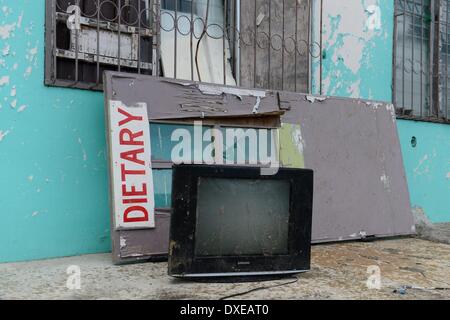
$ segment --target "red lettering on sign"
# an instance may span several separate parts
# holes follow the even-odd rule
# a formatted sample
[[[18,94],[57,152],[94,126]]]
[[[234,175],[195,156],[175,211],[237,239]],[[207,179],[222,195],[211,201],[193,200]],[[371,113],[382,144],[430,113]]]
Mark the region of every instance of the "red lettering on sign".
[[[124,213],[124,222],[128,223],[139,222],[144,222],[148,221],[148,212],[144,207],[140,206],[134,206],[126,209]],[[143,215],[136,217],[130,217],[128,216],[132,213],[140,213]]]
[[[154,227],[154,214],[153,183],[151,180],[151,168],[150,163],[151,153],[149,137],[149,124],[145,113],[146,111],[142,106],[128,107],[118,102],[114,102],[114,114],[111,118],[111,131],[113,135],[115,179],[114,184],[115,191],[116,217],[116,226],[120,228],[145,227]]]
[[[142,146],[144,146],[144,141],[138,141],[135,139],[142,137],[144,135],[143,131],[138,131],[140,132],[134,133],[128,129],[123,129],[120,131],[120,135],[119,137],[121,146],[122,145]]]
[[[146,199],[124,199],[123,202],[123,204],[139,204],[148,203],[148,200]]]
[[[125,182],[128,175],[140,175],[145,176],[146,172],[146,170],[127,170],[125,166],[125,164],[121,164],[121,174],[122,182]]]
[[[118,109],[119,113],[120,113],[126,117],[127,118],[119,122],[119,126],[123,126],[132,121],[143,121],[143,118],[139,116],[134,116],[129,113],[125,111],[120,108]]]
[[[138,158],[139,153],[140,154],[143,154],[145,151],[143,147],[142,149],[132,150],[124,152],[121,153],[121,157],[123,160],[127,160],[131,162],[133,162],[139,165],[145,166],[145,161]]]
[[[143,196],[147,196],[147,184],[144,183],[142,186],[142,191],[140,191],[136,190],[136,187],[134,186],[131,187],[131,191],[127,190],[127,186],[125,185],[126,184],[122,185],[122,194],[124,197]]]

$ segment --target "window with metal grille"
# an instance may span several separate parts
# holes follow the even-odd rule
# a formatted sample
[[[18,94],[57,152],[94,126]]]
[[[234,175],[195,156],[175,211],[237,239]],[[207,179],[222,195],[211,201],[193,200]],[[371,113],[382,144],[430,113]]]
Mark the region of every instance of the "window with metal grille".
[[[102,90],[102,74],[104,70],[111,70],[222,84],[269,89],[280,89],[294,91],[309,92],[310,62],[312,55],[320,56],[320,45],[310,41],[310,24],[311,0],[99,0],[46,0],[46,84],[50,85]]]
[[[46,84],[50,85],[74,87],[90,89],[102,89],[102,71],[109,70],[147,74],[156,74],[158,70],[157,54],[158,40],[155,15],[157,11],[156,2],[151,0],[46,0]]]
[[[448,120],[450,120],[450,82],[449,84],[450,76],[450,6],[450,0],[441,0],[439,20],[439,59],[439,99],[440,103],[439,108],[439,112]]]
[[[395,0],[395,24],[393,98],[399,117],[433,121],[450,121],[449,70],[449,51],[450,47],[449,40],[449,14],[450,0]]]

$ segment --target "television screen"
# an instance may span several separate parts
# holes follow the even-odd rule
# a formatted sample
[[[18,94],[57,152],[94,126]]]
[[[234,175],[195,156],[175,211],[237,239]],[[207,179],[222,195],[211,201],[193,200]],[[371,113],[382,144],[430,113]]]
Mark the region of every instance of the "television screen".
[[[288,181],[282,180],[227,179],[207,178],[199,177],[197,200],[197,216],[195,246],[195,256],[268,255],[284,255],[288,253],[289,209],[290,185]]]
[[[268,176],[261,175],[261,168],[250,167],[193,165],[180,165],[173,168],[172,199],[172,207],[169,253],[169,274],[176,277],[211,277],[286,274],[308,271],[310,267],[311,228],[313,193],[313,174],[312,170],[281,168],[276,175]]]

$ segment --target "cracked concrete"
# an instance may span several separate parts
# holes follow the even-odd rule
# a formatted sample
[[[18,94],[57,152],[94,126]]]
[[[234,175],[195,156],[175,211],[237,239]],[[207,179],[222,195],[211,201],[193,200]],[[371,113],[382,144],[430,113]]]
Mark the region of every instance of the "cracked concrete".
[[[314,246],[312,253],[312,271],[299,276],[299,282],[271,289],[253,292],[240,298],[245,299],[450,299],[450,290],[431,290],[436,287],[450,287],[450,245],[413,238],[398,239],[372,242],[355,242]],[[21,263],[0,264],[0,299],[215,299],[263,286],[271,286],[292,281],[288,279],[261,283],[198,283],[173,279],[167,276],[167,263],[153,263],[118,266],[112,265],[110,254],[101,254],[50,260]],[[67,268],[74,265],[79,266],[81,271],[81,290],[67,290]],[[371,290],[366,287],[368,266],[379,266],[381,273],[381,290]],[[392,292],[402,286],[422,287],[426,289],[408,290],[402,295]]]

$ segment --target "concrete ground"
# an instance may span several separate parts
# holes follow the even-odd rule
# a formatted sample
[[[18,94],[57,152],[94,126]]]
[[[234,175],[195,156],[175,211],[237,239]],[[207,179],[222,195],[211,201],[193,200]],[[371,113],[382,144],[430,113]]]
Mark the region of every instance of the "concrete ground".
[[[450,290],[440,290],[435,288],[450,288],[450,245],[412,238],[405,238],[366,243],[358,242],[314,246],[312,254],[312,271],[298,276],[298,281],[294,283],[289,279],[258,283],[199,283],[176,280],[167,276],[167,263],[152,263],[123,266],[113,266],[109,254],[94,255],[23,263],[0,264],[0,299],[215,299],[261,287],[288,284],[270,289],[255,291],[237,298],[239,299],[450,299]],[[381,289],[369,289],[366,284],[370,274],[367,269],[372,266],[376,273],[378,266],[380,273]],[[75,272],[81,270],[81,289],[68,289],[67,284],[76,286],[77,282],[76,276],[69,277],[68,273]],[[407,289],[401,292],[393,293],[404,286],[421,287],[417,289]]]

